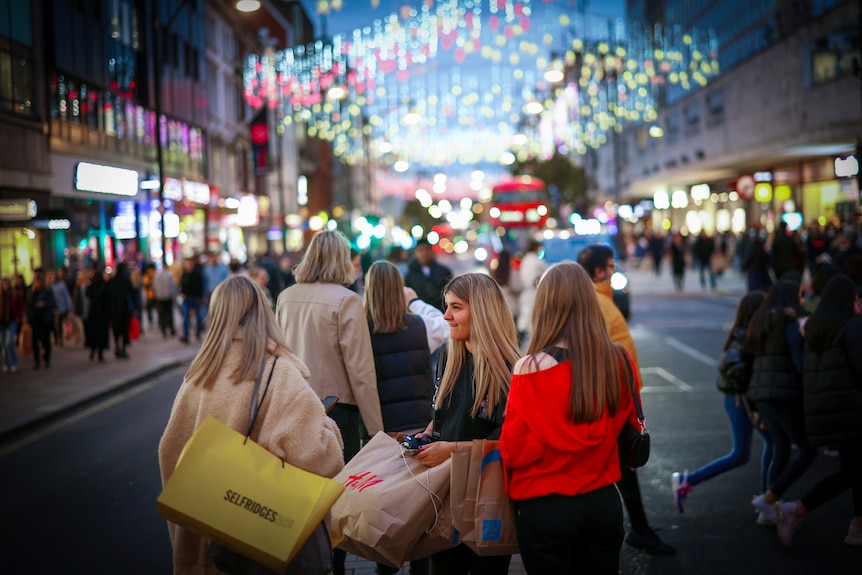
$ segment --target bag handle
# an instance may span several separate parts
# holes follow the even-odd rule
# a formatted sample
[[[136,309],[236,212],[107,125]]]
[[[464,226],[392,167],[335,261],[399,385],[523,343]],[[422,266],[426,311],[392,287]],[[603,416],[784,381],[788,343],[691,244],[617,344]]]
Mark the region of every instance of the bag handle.
[[[626,378],[630,388],[635,405],[638,418],[638,420],[641,424],[642,428],[645,428],[645,419],[640,399],[636,389],[635,390],[634,376],[628,354],[620,344],[615,344],[622,357],[622,363],[624,364],[626,371]]]
[[[262,363],[261,368],[255,382],[250,409],[249,425],[243,445],[250,438],[253,428],[269,387],[273,376],[274,370],[278,357],[275,357],[269,374],[264,392],[258,403],[257,398],[262,376],[266,365],[266,359]]]

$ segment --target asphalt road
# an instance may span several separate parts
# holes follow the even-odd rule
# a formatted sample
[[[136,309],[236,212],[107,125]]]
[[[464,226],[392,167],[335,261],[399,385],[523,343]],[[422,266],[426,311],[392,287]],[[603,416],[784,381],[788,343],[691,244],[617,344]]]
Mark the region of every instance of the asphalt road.
[[[760,444],[756,438],[750,464],[695,487],[685,514],[679,516],[672,504],[668,477],[674,470],[693,469],[730,450],[730,437],[721,396],[714,388],[715,362],[735,308],[734,299],[713,295],[635,297],[631,325],[639,351],[645,382],[644,407],[654,443],[650,463],[639,472],[648,517],[663,539],[679,548],[676,557],[651,557],[624,545],[621,574],[862,574],[862,549],[843,544],[851,514],[850,497],[847,493],[813,513],[800,527],[793,550],[782,549],[774,530],[757,526],[749,501],[758,489]],[[156,515],[155,499],[160,489],[156,449],[183,372],[180,368],[49,423],[29,435],[0,446],[0,473],[4,488],[3,516],[6,536],[0,538],[6,573],[143,574],[171,573],[170,548],[164,521]],[[837,468],[837,460],[820,455],[813,468],[787,495],[797,497],[819,477]]]

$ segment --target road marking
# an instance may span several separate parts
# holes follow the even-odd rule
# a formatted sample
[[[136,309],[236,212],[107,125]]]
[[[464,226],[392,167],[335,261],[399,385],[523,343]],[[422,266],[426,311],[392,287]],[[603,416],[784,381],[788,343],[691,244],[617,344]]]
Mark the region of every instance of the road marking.
[[[715,368],[717,365],[717,360],[690,347],[672,337],[665,338],[665,342],[672,347],[709,366]]]
[[[691,391],[693,388],[661,367],[648,367],[646,368],[641,368],[640,370],[642,374],[655,374],[684,391]],[[655,393],[664,391],[662,386],[645,386],[640,390],[643,392]]]
[[[155,386],[155,382],[150,382],[137,385],[130,389],[87,409],[54,424],[40,431],[34,433],[0,450],[0,457],[3,457],[46,437],[66,427],[124,401],[132,397],[150,389]]]

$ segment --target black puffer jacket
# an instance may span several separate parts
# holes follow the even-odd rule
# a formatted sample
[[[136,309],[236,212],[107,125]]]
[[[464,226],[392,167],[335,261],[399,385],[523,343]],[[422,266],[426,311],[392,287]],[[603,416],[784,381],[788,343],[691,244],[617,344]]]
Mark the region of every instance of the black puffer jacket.
[[[432,401],[434,390],[434,382],[430,351],[428,345],[425,324],[419,316],[411,314],[405,314],[405,329],[391,334],[375,334],[373,322],[369,319],[369,326],[376,370],[379,397],[385,432],[422,430],[431,422]]]
[[[764,401],[779,401],[788,402],[802,400],[802,387],[801,374],[794,364],[785,328],[799,330],[795,319],[787,316],[781,316],[771,320],[764,346],[764,352],[760,354],[755,353],[751,380],[746,394],[749,399],[755,402]]]
[[[823,353],[816,353],[806,343],[804,363],[804,407],[806,428],[810,445],[823,445],[862,440],[862,317],[857,316],[848,321],[841,327],[830,346]]]
[[[718,365],[717,389],[726,394],[738,394],[747,392],[752,372],[753,356],[747,352],[745,347],[746,329],[738,327],[733,330],[732,337],[727,349],[723,352]]]

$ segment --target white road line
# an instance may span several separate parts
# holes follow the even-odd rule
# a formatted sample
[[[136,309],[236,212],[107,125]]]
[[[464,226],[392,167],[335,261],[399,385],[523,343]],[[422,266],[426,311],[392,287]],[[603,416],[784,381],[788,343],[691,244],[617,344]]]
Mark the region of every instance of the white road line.
[[[68,426],[106,409],[122,402],[132,397],[150,389],[155,386],[155,382],[150,382],[135,386],[124,392],[52,425],[38,432],[32,434],[0,450],[0,458],[9,454],[48,436]]]
[[[648,367],[646,368],[641,368],[640,370],[642,374],[649,373],[657,375],[674,385],[683,391],[691,391],[693,388],[661,367]],[[644,386],[641,391],[653,393],[663,391],[662,387],[658,386]]]
[[[690,347],[672,337],[665,338],[665,342],[672,347],[709,366],[715,368],[717,365],[717,360]]]

